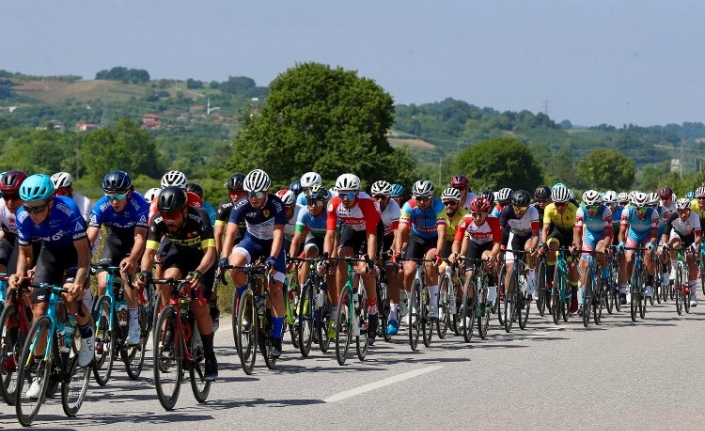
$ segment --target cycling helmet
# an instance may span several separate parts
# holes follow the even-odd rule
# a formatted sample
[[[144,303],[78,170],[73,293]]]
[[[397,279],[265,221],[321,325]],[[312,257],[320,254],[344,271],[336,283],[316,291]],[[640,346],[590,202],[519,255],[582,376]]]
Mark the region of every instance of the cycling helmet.
[[[172,170],[163,175],[161,179],[161,187],[164,188],[171,186],[176,186],[180,188],[184,188],[188,182],[186,175],[180,171]]]
[[[501,188],[496,194],[496,199],[498,203],[503,204],[508,204],[511,200],[512,190],[509,188]]]
[[[300,180],[293,180],[288,187],[289,190],[293,191],[296,195],[297,196],[301,193],[303,189]]]
[[[451,187],[461,187],[470,189],[469,188],[469,182],[468,178],[464,175],[456,175],[452,177],[451,183]]]
[[[21,183],[27,178],[27,174],[25,172],[18,170],[12,170],[5,173],[0,180],[0,192],[7,193],[18,193]]]
[[[149,203],[153,201],[160,193],[161,189],[157,188],[150,188],[144,195],[145,200]]]
[[[305,188],[309,188],[316,184],[322,184],[322,176],[315,172],[308,172],[302,176],[300,181],[301,187]]]
[[[618,201],[618,196],[616,192],[610,190],[605,193],[604,198],[604,202],[607,204],[616,204]]]
[[[676,205],[676,209],[679,210],[686,210],[691,208],[691,203],[690,199],[686,198],[682,198],[677,200]]]
[[[204,194],[204,190],[203,189],[199,184],[195,183],[188,183],[185,188],[185,190],[191,192],[195,194],[202,199],[203,199]]]
[[[48,175],[40,174],[36,174],[28,177],[21,184],[19,191],[20,198],[26,202],[33,202],[47,200],[52,197],[55,191],[54,183]]]
[[[451,187],[444,189],[442,193],[441,199],[444,200],[448,199],[458,201],[458,203],[461,199],[461,195],[459,190],[455,188]]]
[[[433,184],[430,180],[418,180],[413,184],[412,189],[412,195],[418,197],[428,197],[433,196],[435,190],[435,186]]]
[[[391,197],[394,198],[399,198],[403,196],[404,190],[403,186],[399,184],[392,184],[391,187]]]
[[[372,184],[371,189],[371,195],[378,195],[391,196],[392,188],[391,184],[383,180],[379,180]]]
[[[316,200],[323,200],[327,199],[328,195],[328,191],[322,185],[318,184],[314,184],[307,192],[307,197]]]
[[[658,194],[656,193],[650,193],[648,196],[648,205],[659,205],[660,203],[660,199]]]
[[[671,187],[667,186],[664,187],[659,190],[659,194],[660,198],[664,200],[669,199],[673,197],[673,191]]]
[[[569,200],[573,200],[575,199],[575,195],[573,191],[571,190],[573,189],[568,189],[569,195]]]
[[[258,169],[254,169],[247,174],[243,182],[243,187],[245,191],[252,192],[263,192],[269,190],[271,185],[271,181],[267,173],[262,170]]]
[[[478,197],[478,198],[473,199],[470,204],[471,211],[476,212],[487,212],[489,209],[491,205],[490,201],[482,197]]]
[[[695,192],[696,197],[705,197],[705,187],[698,187]]]
[[[527,191],[523,190],[517,190],[512,193],[511,197],[511,201],[514,206],[518,206],[525,207],[529,205],[531,200],[531,196]]]
[[[51,180],[53,183],[55,189],[63,188],[67,188],[72,187],[73,179],[70,173],[66,172],[58,172],[51,176]]]
[[[245,179],[245,175],[241,173],[236,173],[231,176],[228,181],[227,185],[228,191],[244,191],[243,185],[244,179]]]
[[[481,192],[480,196],[486,199],[491,202],[494,200],[494,192],[490,189],[486,189]]]
[[[104,177],[101,184],[104,192],[107,193],[124,193],[128,191],[132,186],[132,182],[129,175],[123,171],[117,170],[108,173]]]
[[[598,192],[594,190],[588,190],[582,194],[582,201],[588,206],[597,205],[601,203],[602,202],[602,198],[599,192]]]
[[[689,191],[685,194],[685,198],[691,200],[695,198],[695,194],[694,191]]]
[[[338,192],[359,191],[360,187],[360,179],[355,175],[350,173],[346,173],[339,176],[336,181],[336,188]]]
[[[296,200],[296,196],[292,190],[284,189],[280,189],[276,194],[282,201],[282,203],[286,206],[294,205]]]
[[[617,202],[628,202],[630,201],[630,197],[628,193],[624,192],[620,192],[617,196]]]
[[[180,186],[168,186],[160,191],[157,202],[158,210],[162,213],[173,213],[181,211],[186,207],[188,199],[185,191]]]
[[[535,189],[534,196],[535,199],[546,199],[550,198],[551,190],[547,185],[540,185]]]
[[[569,201],[570,197],[570,193],[568,188],[563,185],[556,185],[551,191],[551,197],[554,202],[560,203]]]
[[[632,197],[631,202],[631,204],[637,207],[641,207],[649,205],[648,204],[648,197],[645,193],[639,192],[635,192]]]

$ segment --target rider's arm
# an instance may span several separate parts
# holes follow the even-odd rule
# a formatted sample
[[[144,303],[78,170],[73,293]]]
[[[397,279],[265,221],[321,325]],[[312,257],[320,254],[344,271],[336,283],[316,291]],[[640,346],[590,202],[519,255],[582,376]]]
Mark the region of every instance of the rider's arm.
[[[407,240],[409,228],[408,224],[404,222],[400,222],[398,228],[397,235],[395,239],[395,244],[393,245],[397,248],[394,249],[396,254],[401,253],[401,248],[403,243]]]
[[[216,220],[214,227],[214,234],[216,253],[219,255],[222,250],[223,240],[224,226],[226,226],[222,221]]]
[[[284,231],[284,225],[274,225],[272,246],[271,247],[270,256],[276,259],[281,249],[283,243]]]
[[[16,275],[19,277],[24,277],[30,268],[31,263],[33,259],[33,249],[31,245],[19,245],[18,258],[16,268]]]
[[[129,258],[132,263],[132,267],[137,267],[139,260],[143,253],[146,241],[147,231],[147,227],[135,227],[134,232],[134,243],[132,248],[130,252]]]
[[[91,249],[89,243],[86,238],[81,238],[73,241],[73,243],[77,253],[77,271],[74,280],[74,284],[77,285],[84,286],[84,285],[88,279],[91,253]]]
[[[228,221],[225,237],[222,244],[222,248],[220,251],[220,258],[227,258],[231,252],[237,232],[239,227],[237,223],[229,222]]]
[[[436,255],[441,255],[444,249],[446,240],[445,235],[447,227],[446,224],[438,224],[437,227],[438,237],[436,249],[437,251]]]
[[[290,245],[290,249],[288,254],[290,257],[294,257],[298,254],[297,253],[306,234],[297,230],[295,233]]]
[[[372,232],[367,234],[367,254],[369,258],[373,261],[376,260],[377,246],[377,236],[376,232]]]
[[[89,226],[87,230],[87,235],[90,247],[92,249],[94,245],[96,240],[98,237],[100,232],[100,228],[98,227]]]

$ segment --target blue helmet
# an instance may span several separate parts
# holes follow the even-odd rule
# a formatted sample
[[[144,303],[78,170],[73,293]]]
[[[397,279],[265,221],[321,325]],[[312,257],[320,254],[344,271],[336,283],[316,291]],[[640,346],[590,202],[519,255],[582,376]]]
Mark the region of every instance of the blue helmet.
[[[391,197],[394,198],[398,198],[403,196],[404,190],[403,186],[399,184],[392,184],[391,187]]]
[[[55,191],[54,185],[51,179],[48,175],[40,174],[35,174],[28,177],[23,181],[19,191],[20,197],[24,202],[33,202],[47,200],[52,197]]]
[[[685,198],[690,199],[688,200],[693,200],[695,197],[695,192],[693,191],[689,191],[685,194]]]

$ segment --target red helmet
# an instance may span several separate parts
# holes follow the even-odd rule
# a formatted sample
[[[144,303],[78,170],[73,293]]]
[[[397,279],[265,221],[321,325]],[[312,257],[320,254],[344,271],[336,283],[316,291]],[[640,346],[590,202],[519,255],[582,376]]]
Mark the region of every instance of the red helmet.
[[[456,175],[452,177],[451,183],[451,187],[456,187],[469,188],[469,182],[468,178],[464,175]]]
[[[672,187],[666,186],[662,188],[661,188],[659,192],[659,197],[663,200],[671,199],[673,195]]]
[[[473,212],[487,212],[489,209],[491,205],[490,201],[482,197],[478,197],[478,198],[473,199],[470,204],[470,207]]]
[[[25,178],[27,178],[27,174],[20,170],[12,170],[5,173],[0,180],[0,190],[4,193],[18,193],[21,185]]]
[[[277,195],[282,201],[285,206],[287,206],[295,204],[296,198],[294,191],[286,189],[281,189],[276,193]]]

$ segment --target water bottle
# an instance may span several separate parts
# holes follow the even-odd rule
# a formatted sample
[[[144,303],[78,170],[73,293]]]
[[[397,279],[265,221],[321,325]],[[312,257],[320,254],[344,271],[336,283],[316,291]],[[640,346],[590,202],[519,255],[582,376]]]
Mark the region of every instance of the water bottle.
[[[388,298],[388,284],[385,282],[381,282],[380,285],[380,298]]]
[[[58,323],[57,334],[57,339],[59,350],[61,353],[65,353],[69,351],[68,347],[66,344],[66,327],[68,326],[61,322]]]
[[[399,313],[401,317],[405,317],[408,313],[408,295],[406,291],[407,290],[402,289],[401,288],[400,293]]]
[[[188,318],[189,304],[189,302],[187,298],[179,298],[179,316],[180,316],[183,323],[187,322]]]
[[[117,301],[116,307],[118,320],[120,326],[126,326],[128,323],[128,311],[126,301]]]
[[[264,298],[260,298],[256,299],[256,306],[258,315],[264,315],[266,310],[265,302]]]
[[[527,290],[527,282],[525,277],[523,276],[519,276],[518,278],[520,289],[523,294],[526,294]]]
[[[352,328],[353,336],[360,336],[359,317],[359,301],[357,291],[353,295],[353,303],[354,309],[352,321]]]
[[[321,288],[319,288],[316,297],[315,305],[316,309],[319,309],[323,307],[325,303],[325,291]]]

